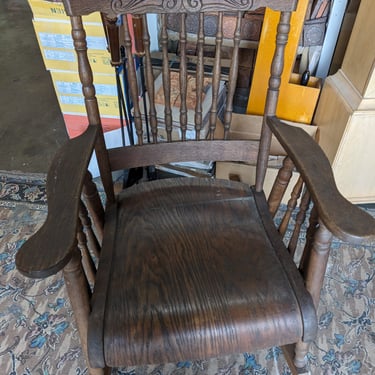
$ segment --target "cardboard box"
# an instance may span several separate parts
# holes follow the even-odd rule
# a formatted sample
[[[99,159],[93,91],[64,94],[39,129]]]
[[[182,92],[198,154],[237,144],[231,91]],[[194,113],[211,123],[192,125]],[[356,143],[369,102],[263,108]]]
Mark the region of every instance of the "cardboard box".
[[[73,50],[74,49],[73,42],[71,35],[71,25],[69,20],[41,19],[34,19],[33,24],[40,46],[48,48],[61,48]],[[101,23],[89,23],[85,25],[88,48],[95,50],[107,50],[107,43],[103,27]]]
[[[217,162],[216,165],[216,178],[229,180],[234,179],[250,185],[255,185],[256,167],[257,166],[244,163],[226,162]],[[271,191],[274,182],[275,182],[279,169],[270,167],[267,169],[263,189],[265,193],[266,197],[268,197]],[[291,180],[285,193],[283,198],[282,203],[286,204],[290,198],[293,188],[297,182],[299,175],[297,172],[293,172]]]
[[[41,52],[44,63],[47,70],[70,71],[77,71],[78,67],[78,63],[76,53],[74,50],[70,50],[51,48],[41,48]],[[106,51],[88,51],[88,58],[92,67],[94,74],[98,73],[105,74],[114,74],[114,69],[111,65],[110,54]]]
[[[229,139],[240,139],[259,140],[260,138],[263,116],[237,114],[233,112],[231,128],[229,135]],[[227,162],[216,162],[216,178],[229,179],[235,179],[251,185],[255,184],[256,166],[245,163]],[[264,191],[267,197],[271,190],[283,158],[286,154],[282,147],[275,137],[272,137],[270,153],[276,157],[270,160],[265,177],[264,187]],[[304,129],[311,137],[316,137],[317,128],[316,126],[297,123],[289,121],[283,121],[291,125]],[[283,203],[287,203],[290,198],[291,192],[299,177],[299,173],[294,172],[289,185],[282,201]]]
[[[66,14],[64,6],[62,2],[55,2],[43,0],[27,0],[33,13],[34,18],[48,18],[69,21],[69,17]],[[90,15],[83,17],[84,23],[101,23],[101,17],[99,12],[96,12]]]
[[[232,121],[231,128],[229,134],[229,139],[241,139],[260,140],[261,131],[263,116],[249,115],[240,114],[232,113]],[[287,124],[301,128],[308,133],[311,137],[315,138],[317,130],[317,127],[313,125],[308,125],[290,121],[282,120]],[[278,156],[285,155],[285,152],[280,144],[274,136],[272,138],[271,145],[270,154]]]
[[[285,50],[285,56],[283,72],[281,76],[281,83],[278,104],[276,113],[279,118],[307,124],[311,123],[319,95],[320,91],[320,81],[314,77],[310,78],[309,85],[305,86],[299,85],[300,77],[293,74],[293,69],[298,46],[309,0],[299,0],[296,11],[292,13],[291,24],[288,40]],[[276,36],[277,25],[280,18],[280,13],[267,8],[265,14],[253,77],[249,97],[247,109],[247,114],[260,115],[264,113],[268,84],[268,78],[270,73],[272,58],[274,53]]]
[[[84,100],[82,96],[83,95],[65,94],[67,95],[59,94],[58,93],[57,98],[59,102],[62,113],[79,114],[85,114],[85,107]],[[99,109],[101,115],[110,116],[115,116],[119,114],[117,97],[97,96],[98,103]]]
[[[71,28],[69,20],[41,19],[33,19],[33,25],[45,65],[47,70],[70,70],[77,71],[78,66],[76,53],[74,49],[73,42],[71,35]],[[87,33],[88,57],[93,69],[94,73],[105,73],[109,74],[114,72],[114,68],[111,65],[110,55],[107,49],[107,44],[102,24],[86,24],[85,28]]]
[[[55,88],[56,92],[60,94],[77,94],[82,95],[82,85],[79,79],[78,73],[74,71],[50,71],[51,75]],[[115,74],[114,73],[110,74],[96,74],[94,77],[94,83],[97,95],[104,96],[108,96],[117,97],[117,90]]]
[[[62,113],[77,114],[82,115],[86,113],[84,98],[82,92],[82,86],[79,80],[78,74],[75,72],[63,71],[51,71],[52,80]],[[118,100],[116,83],[114,74],[110,75],[100,74],[96,74],[94,80],[94,81],[100,114],[104,116],[117,117],[119,116]]]

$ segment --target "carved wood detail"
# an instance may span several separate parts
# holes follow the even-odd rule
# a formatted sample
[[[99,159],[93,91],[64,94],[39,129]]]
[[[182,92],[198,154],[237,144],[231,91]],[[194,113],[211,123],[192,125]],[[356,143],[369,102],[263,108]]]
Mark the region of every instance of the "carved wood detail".
[[[244,11],[255,10],[262,7],[269,7],[275,10],[282,11],[291,11],[295,9],[297,0],[146,0],[102,0],[100,5],[94,0],[82,0],[78,2],[70,0],[63,0],[66,9],[66,13],[71,16],[89,14],[94,11],[98,10],[111,16],[125,13],[142,14],[147,12],[154,13],[179,13],[210,12],[225,11],[230,12],[234,10]]]

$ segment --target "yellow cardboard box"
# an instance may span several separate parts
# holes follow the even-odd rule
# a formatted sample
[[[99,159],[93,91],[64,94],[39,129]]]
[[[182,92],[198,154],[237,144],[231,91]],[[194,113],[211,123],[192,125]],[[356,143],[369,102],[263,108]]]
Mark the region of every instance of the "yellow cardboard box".
[[[60,107],[61,111],[66,114],[85,114],[85,107],[84,100],[82,95],[66,94],[58,94],[57,97]],[[104,96],[97,96],[98,104],[101,115],[110,116],[119,116],[118,99],[114,97]]]
[[[70,25],[69,21],[60,21],[43,19],[34,19],[33,23],[37,39],[45,65],[47,70],[70,70],[77,71],[77,58],[74,50],[73,41],[70,32]],[[94,73],[105,73],[110,74],[114,72],[114,68],[111,65],[110,55],[107,49],[107,44],[103,28],[101,24],[90,24],[86,26],[88,49],[88,56],[93,69]]]
[[[76,114],[85,114],[85,108],[84,99],[82,93],[82,86],[79,80],[78,74],[76,72],[62,71],[51,71],[52,79],[61,110],[63,113]],[[119,116],[118,100],[116,82],[114,74],[96,74],[94,83],[95,85],[100,113],[107,116]]]
[[[74,71],[51,71],[51,75],[55,88],[59,93],[64,94],[82,94],[81,84],[79,78],[78,73]],[[112,96],[117,97],[117,91],[115,73],[111,74],[98,74],[94,76],[94,82],[96,90],[96,95],[107,96]]]
[[[53,48],[41,48],[41,52],[44,63],[47,70],[68,71],[77,71],[78,67],[76,52],[73,50],[69,50]],[[114,69],[111,65],[110,56],[107,51],[100,51],[88,51],[88,57],[92,68],[95,73],[110,74],[114,73]]]
[[[33,13],[34,18],[50,18],[69,21],[69,17],[67,16],[62,2],[55,2],[43,0],[27,0]],[[101,23],[101,17],[99,12],[96,12],[90,15],[83,17],[84,23],[90,22],[91,23]]]
[[[291,24],[288,40],[288,44],[286,45],[284,67],[281,80],[279,99],[276,113],[278,117],[283,119],[307,124],[311,123],[320,92],[320,80],[315,77],[311,77],[308,86],[303,86],[299,84],[301,78],[297,75],[293,74],[293,70],[298,44],[303,26],[307,7],[309,2],[308,0],[299,0],[296,11],[292,13]],[[248,102],[247,113],[253,115],[262,115],[264,111],[268,85],[268,80],[263,78],[269,76],[272,59],[276,45],[275,45],[277,25],[280,17],[280,13],[267,8],[265,13],[254,72]]]
[[[44,63],[47,70],[57,70],[76,71],[78,66],[77,57],[75,51],[70,50],[66,50],[59,48],[41,48],[41,52]],[[114,69],[111,64],[111,60],[108,51],[89,51],[88,56],[90,62],[94,73],[98,73],[109,74],[114,73]]]
[[[39,44],[41,48],[61,48],[73,50],[74,49],[73,42],[71,35],[71,26],[69,20],[43,19],[34,19],[33,24]],[[90,23],[85,26],[87,37],[87,44],[89,49],[96,50],[107,50],[107,44],[103,26],[99,23],[95,24]]]

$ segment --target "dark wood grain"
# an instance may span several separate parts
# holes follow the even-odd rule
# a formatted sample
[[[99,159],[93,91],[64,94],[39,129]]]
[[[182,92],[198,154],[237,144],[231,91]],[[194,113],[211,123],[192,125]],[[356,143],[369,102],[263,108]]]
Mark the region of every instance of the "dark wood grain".
[[[288,253],[284,246],[275,253],[272,240],[266,236],[263,225],[273,225],[271,220],[261,220],[251,189],[247,185],[228,181],[202,179],[174,179],[149,182],[126,190],[119,197],[116,214],[111,216],[111,228],[117,227],[116,243],[112,243],[113,239],[112,233],[105,234],[104,241],[108,241],[110,249],[104,248],[98,272],[98,278],[108,280],[107,289],[103,290],[101,285],[94,303],[92,315],[99,338],[90,336],[90,340],[102,342],[101,335],[104,331],[104,356],[107,364],[113,366],[140,363],[164,363],[183,359],[206,358],[214,355],[237,352],[278,344],[292,342],[303,336],[302,319],[294,289],[283,268],[294,267],[296,278],[303,282],[289,256],[280,261],[278,252]],[[264,196],[258,196],[257,200],[263,199],[263,210],[269,216]]]
[[[71,24],[73,44],[76,52],[78,63],[78,72],[80,80],[82,84],[82,89],[89,125],[98,127],[95,145],[95,150],[103,184],[107,196],[107,200],[112,201],[114,200],[113,184],[111,173],[106,155],[106,146],[105,144],[98,104],[95,94],[95,88],[93,82],[93,73],[88,59],[87,48],[86,33],[83,26],[82,17],[78,16],[74,17],[71,17]]]
[[[95,230],[96,236],[100,244],[102,242],[104,226],[104,218],[105,212],[98,191],[96,184],[93,182],[91,173],[87,170],[82,192],[82,197],[84,201],[86,207],[90,214]]]
[[[100,245],[98,240],[92,227],[91,219],[90,219],[88,211],[86,207],[82,201],[80,208],[79,217],[83,227],[83,231],[87,239],[88,248],[96,258],[99,258],[100,250]],[[102,238],[101,241],[99,242],[102,242]]]
[[[212,91],[213,92],[212,101],[212,106],[211,106],[209,123],[210,127],[210,139],[213,140],[215,136],[216,124],[217,115],[218,109],[218,97],[221,74],[221,49],[223,41],[223,12],[220,12],[218,16],[218,23],[217,28],[216,41],[215,58],[213,66]]]
[[[302,130],[285,124],[280,121],[275,117],[268,117],[267,122],[273,132],[292,160],[305,181],[320,218],[330,231],[340,239],[354,243],[359,243],[375,238],[375,221],[369,214],[347,201],[339,192],[336,186],[332,170],[329,161],[317,143]]]
[[[280,224],[278,230],[280,234],[284,237],[285,234],[288,228],[292,214],[295,209],[297,205],[297,202],[301,195],[303,187],[303,180],[300,176],[300,178],[298,178],[297,182],[293,188],[290,198],[288,201],[286,211]]]
[[[123,24],[124,38],[125,51],[126,49],[127,63],[128,77],[129,89],[133,106],[133,115],[136,132],[138,139],[138,144],[142,146],[143,140],[143,128],[140,108],[139,103],[139,96],[138,83],[136,74],[135,65],[134,61],[132,57],[132,41],[130,33],[130,29],[128,20],[125,16]]]
[[[271,131],[266,123],[267,116],[275,116],[276,112],[281,81],[281,75],[283,71],[285,48],[288,38],[290,27],[291,12],[282,12],[280,15],[280,20],[277,27],[276,46],[271,65],[271,73],[269,78],[262,126],[260,147],[256,170],[256,191],[262,191],[267,167],[272,137],[271,135]]]
[[[293,259],[285,249],[285,245],[275,227],[272,217],[269,212],[263,192],[256,192],[255,186],[252,188],[259,215],[264,225],[265,231],[272,244],[274,250],[278,255],[280,261],[284,268],[286,274],[299,302],[300,314],[302,315],[304,324],[304,330],[302,338],[304,342],[308,343],[315,339],[317,331],[317,322],[316,311],[314,307],[313,301],[310,294],[306,289],[302,278],[293,261]]]
[[[296,216],[294,229],[293,230],[292,235],[289,241],[288,248],[289,252],[294,259],[295,252],[297,247],[298,240],[300,237],[301,229],[304,222],[305,222],[307,210],[308,210],[310,202],[310,195],[307,189],[306,189],[303,194],[300,202],[299,209],[299,210]],[[298,263],[299,259],[295,261]]]
[[[88,349],[88,359],[92,366],[95,367],[102,368],[106,366],[106,362],[104,356],[104,339],[103,323],[102,319],[104,315],[106,307],[105,303],[108,290],[108,286],[110,279],[110,273],[101,271],[97,273],[93,296],[91,300],[91,309],[90,318],[87,323],[88,325],[88,330],[87,335],[89,344]],[[112,266],[112,256],[115,245],[116,233],[116,226],[117,204],[110,204],[106,211],[106,221],[108,223],[103,241],[103,249],[107,249],[101,252],[100,261],[100,268],[110,270]]]
[[[244,11],[257,9],[261,7],[269,7],[276,10],[294,10],[296,6],[297,0],[247,0],[243,1],[237,0],[201,0],[194,2],[190,2],[186,0],[180,1],[169,2],[167,7],[163,2],[156,0],[141,1],[123,0],[103,0],[99,2],[96,0],[63,0],[67,15],[86,15],[96,11],[100,11],[108,14],[112,16],[122,13],[128,13],[141,14],[146,12],[155,13],[167,13],[196,12],[201,10],[207,12],[226,11],[231,12],[234,8]]]
[[[85,133],[78,137],[68,141],[57,153],[51,165],[47,178],[47,189],[48,215],[46,221],[38,232],[34,235],[21,247],[16,256],[17,269],[25,275],[34,278],[44,278],[61,270],[69,261],[73,250],[76,248],[76,239],[79,209],[81,202],[80,197],[88,164],[92,154],[98,131],[98,127],[90,126]]]
[[[308,262],[306,266],[306,272],[305,276],[306,288],[311,295],[315,307],[317,308],[319,303],[321,289],[323,285],[324,276],[327,265],[332,239],[333,238],[332,234],[321,221],[319,221],[317,230],[315,234],[311,250],[311,255],[308,259]],[[299,341],[296,345],[296,353],[294,361],[297,367],[303,367],[306,363],[306,356],[309,349],[309,345],[308,342]]]
[[[240,38],[241,34],[240,32],[241,28],[242,16],[243,16],[242,12],[238,12],[237,15],[236,28],[234,33],[232,58],[231,63],[228,82],[227,97],[225,106],[224,121],[224,139],[228,138],[232,118],[233,106],[233,99],[236,86],[238,72],[239,54],[239,50]]]
[[[151,60],[150,41],[150,37],[147,20],[147,16],[143,14],[143,36],[142,34],[144,49],[145,47],[145,66],[147,95],[149,99],[149,113],[148,113],[151,130],[153,143],[157,143],[157,121],[155,103],[155,95],[154,80],[153,69]]]
[[[82,258],[81,262],[83,267],[85,276],[89,284],[94,285],[95,279],[96,270],[95,265],[89,251],[88,247],[88,243],[86,235],[83,231],[83,226],[79,220],[78,225],[77,235],[78,247],[81,252]]]
[[[119,27],[117,24],[117,18],[111,18],[105,15],[102,15],[102,19],[107,41],[108,47],[111,57],[111,63],[113,66],[117,66],[121,65],[120,49],[119,40]]]
[[[204,68],[203,52],[204,40],[204,13],[200,13],[199,17],[198,32],[197,49],[198,59],[196,77],[196,83],[197,97],[195,111],[195,119],[196,140],[200,140],[200,133],[202,126],[202,102],[203,90]]]
[[[283,165],[279,170],[277,176],[275,180],[268,198],[269,212],[274,216],[279,208],[280,205],[290,181],[294,167],[294,165],[292,161],[289,157],[285,157],[283,161]]]
[[[167,135],[167,140],[169,143],[172,139],[172,114],[171,110],[170,89],[170,70],[169,66],[168,43],[168,39],[167,24],[166,15],[162,13],[161,18],[162,23],[161,30],[161,43],[163,56],[162,75],[163,82],[164,100],[165,109],[164,110],[164,115],[165,127]]]
[[[179,81],[180,85],[179,89],[180,93],[180,118],[179,118],[181,134],[181,140],[186,141],[187,120],[187,62],[186,55],[187,57],[186,48],[187,42],[186,19],[186,14],[182,13],[180,16],[180,27],[179,44],[181,60],[180,64]]]
[[[142,147],[136,146],[131,146],[123,148],[114,148],[108,150],[109,157],[112,170],[118,170],[140,166],[145,166],[153,164],[163,164],[176,161],[180,162],[184,161],[205,160],[228,161],[234,160],[241,161],[254,162],[258,153],[259,141],[249,141],[233,140],[227,141],[215,140],[213,141],[201,141],[173,142],[143,145]]]
[[[64,269],[64,278],[66,285],[70,302],[75,313],[76,322],[80,337],[82,349],[85,356],[87,355],[88,345],[87,336],[88,326],[87,324],[90,311],[90,294],[89,286],[83,272],[80,253],[78,249],[75,249],[69,262]],[[106,373],[105,368],[93,368],[88,363],[88,370],[90,375],[105,375]]]
[[[199,359],[297,342],[294,364],[304,367],[309,342],[315,338],[317,327],[316,308],[328,257],[332,234],[355,243],[375,238],[375,220],[349,203],[338,193],[328,161],[316,143],[300,129],[284,125],[275,117],[291,14],[296,4],[296,0],[200,0],[196,1],[64,0],[67,13],[71,15],[72,34],[78,61],[78,68],[90,128],[81,136],[72,140],[57,154],[48,176],[48,216],[45,224],[17,253],[16,264],[21,272],[30,277],[47,277],[63,268],[84,351],[88,353],[90,366],[99,367],[149,364]],[[238,73],[242,18],[245,11],[268,5],[281,11],[260,142],[243,140],[215,140],[216,121],[224,120],[224,138],[228,138],[233,108],[233,99]],[[118,64],[118,45],[125,43],[128,78],[138,145],[107,150],[88,55],[82,16],[100,10],[106,22],[106,34],[111,45],[114,64]],[[222,161],[257,162],[257,180],[254,188],[238,182],[210,179],[178,178],[139,183],[114,196],[112,171],[175,162],[176,161]],[[160,13],[160,36],[165,129],[158,128],[155,99],[160,93],[155,90],[146,12]],[[207,120],[202,92],[206,60],[203,53],[205,41],[204,22],[210,11],[218,12],[212,82],[212,105]],[[193,111],[196,133],[195,140],[186,141],[193,122],[187,123],[188,106],[194,101],[187,97],[189,35],[185,21],[189,14],[194,14],[198,20],[196,69],[197,99],[189,110]],[[229,11],[236,20],[231,65],[225,92],[227,101],[223,118],[218,119],[223,35],[223,13]],[[268,161],[272,131],[288,154],[267,204],[262,188]],[[153,143],[143,144],[143,117],[139,104],[138,84],[132,53],[133,44],[142,67],[144,58],[149,117]],[[293,192],[279,232],[274,226],[273,217],[295,166],[302,176]],[[172,12],[179,21],[179,68],[172,67],[166,18]],[[314,203],[299,270],[294,263],[292,255],[311,197]],[[94,147],[106,195],[105,214],[97,190],[86,169]],[[306,186],[288,253],[282,239],[298,197]],[[135,15],[136,39],[132,41],[126,16],[122,31],[124,40],[120,41],[113,17],[123,12]],[[98,271],[94,268],[87,245],[98,255],[101,245]],[[171,85],[171,69],[180,73],[177,87]],[[92,299],[86,278],[95,285]],[[158,130],[166,134],[166,142],[159,141]],[[77,251],[77,234],[83,257],[83,261]],[[90,375],[104,372],[90,367]],[[203,130],[209,133],[206,140],[200,140]],[[172,116],[172,109],[179,109],[179,116]],[[90,213],[89,219],[80,194]],[[158,113],[162,124],[163,108]],[[180,107],[174,97],[180,96]],[[91,229],[90,217],[96,230]]]

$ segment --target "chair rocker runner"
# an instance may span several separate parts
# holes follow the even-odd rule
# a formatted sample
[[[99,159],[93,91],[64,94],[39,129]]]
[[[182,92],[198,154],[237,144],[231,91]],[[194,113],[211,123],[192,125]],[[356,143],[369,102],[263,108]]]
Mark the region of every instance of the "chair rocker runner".
[[[45,278],[63,269],[69,295],[79,330],[83,351],[87,356],[90,374],[101,374],[110,367],[147,364],[206,358],[281,345],[289,348],[295,343],[295,357],[288,362],[291,367],[303,368],[309,343],[315,338],[317,327],[316,312],[332,236],[357,244],[375,237],[374,219],[344,199],[337,190],[329,163],[320,148],[309,135],[297,127],[286,125],[275,116],[290,16],[297,2],[293,0],[200,0],[196,1],[64,0],[66,11],[71,17],[72,33],[90,126],[82,135],[69,141],[58,151],[47,178],[48,217],[41,229],[22,246],[17,255],[16,264],[21,273],[30,277]],[[260,140],[233,140],[229,137],[240,50],[243,46],[241,23],[243,13],[266,5],[281,12]],[[112,57],[118,56],[121,45],[126,49],[128,75],[137,145],[106,149],[81,16],[95,11],[103,13]],[[141,182],[115,194],[112,178],[112,171],[186,161],[234,161],[257,163],[257,176],[253,188],[241,182],[207,178],[172,178]],[[131,23],[126,16],[120,33],[116,21],[121,14],[130,14],[142,22],[142,30],[135,36],[143,57],[148,113],[142,113],[139,97],[136,69],[132,55]],[[271,132],[285,150],[284,161],[267,201],[262,190],[270,152]],[[274,219],[294,169],[301,176],[293,190],[280,226],[275,228]],[[106,197],[105,209],[87,169],[93,150],[96,154]],[[305,246],[296,266],[293,259],[298,238],[310,205],[312,205]],[[197,53],[193,61],[186,47],[192,36],[188,26],[189,17],[196,17],[198,24],[195,41]],[[158,33],[162,67],[153,67],[150,40],[151,33]],[[171,53],[168,41],[171,37],[178,39],[178,70],[170,68]],[[213,74],[206,73],[204,52],[207,42],[214,46],[216,56],[211,59]],[[223,30],[223,20],[228,12],[236,15],[236,27],[229,37]],[[206,15],[215,15],[217,22],[215,38],[206,37]],[[222,51],[230,48],[231,59],[229,74],[221,74]],[[287,245],[282,241],[292,213],[297,208],[294,230]],[[172,33],[168,26],[170,14],[179,15],[179,32]],[[171,99],[175,92],[171,76],[177,72],[179,103],[177,107]],[[149,118],[151,142],[144,144],[144,116]],[[157,14],[159,30],[150,30],[147,13]],[[194,76],[196,99],[191,107],[188,81]],[[162,108],[155,98],[160,94],[154,84],[161,81],[163,102]],[[220,92],[225,87],[225,104],[220,103]],[[219,137],[217,127],[222,123],[224,137]],[[210,94],[204,93],[207,75]],[[191,61],[196,65],[193,74],[188,68]],[[208,97],[209,111],[203,110]]]

